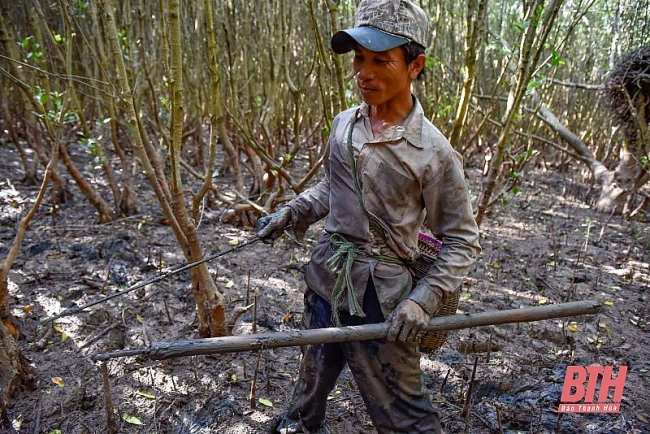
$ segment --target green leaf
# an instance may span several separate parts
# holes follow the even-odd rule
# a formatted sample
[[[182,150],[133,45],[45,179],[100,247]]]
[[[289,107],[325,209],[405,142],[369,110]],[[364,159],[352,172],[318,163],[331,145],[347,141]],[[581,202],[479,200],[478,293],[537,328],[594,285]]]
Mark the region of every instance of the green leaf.
[[[431,55],[427,55],[425,64],[427,69],[435,69],[438,63],[439,63],[435,57]]]
[[[53,326],[53,329],[57,332],[61,334],[61,340],[64,344],[67,341],[68,337],[67,333],[61,328],[57,326]]]
[[[603,303],[606,306],[614,306],[614,302],[608,300]]]
[[[63,378],[59,377],[52,377],[51,380],[53,383],[60,387],[64,387],[66,384],[65,380]]]
[[[144,425],[144,423],[138,418],[134,416],[125,413],[123,414],[122,415],[122,419],[127,423],[134,425]]]
[[[554,66],[563,65],[567,62],[564,61],[556,50],[553,50],[552,53],[551,64]]]
[[[273,407],[273,402],[265,398],[260,398],[259,400],[260,404],[261,404],[268,407]]]

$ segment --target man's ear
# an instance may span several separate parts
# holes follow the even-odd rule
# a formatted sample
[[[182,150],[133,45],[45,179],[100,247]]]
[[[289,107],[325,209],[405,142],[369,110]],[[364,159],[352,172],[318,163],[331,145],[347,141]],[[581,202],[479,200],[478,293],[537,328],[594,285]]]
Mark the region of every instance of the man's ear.
[[[412,61],[409,66],[409,77],[414,81],[420,73],[424,68],[426,63],[426,57],[424,54],[420,54],[417,58]]]

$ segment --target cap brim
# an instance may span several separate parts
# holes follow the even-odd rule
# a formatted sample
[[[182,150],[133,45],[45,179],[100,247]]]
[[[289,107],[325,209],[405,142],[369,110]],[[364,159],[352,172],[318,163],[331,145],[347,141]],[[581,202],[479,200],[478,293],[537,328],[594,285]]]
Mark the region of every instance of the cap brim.
[[[331,37],[331,46],[334,52],[338,54],[346,53],[352,50],[357,43],[367,49],[374,52],[383,52],[408,43],[408,39],[389,34],[368,26],[363,26],[339,31]]]

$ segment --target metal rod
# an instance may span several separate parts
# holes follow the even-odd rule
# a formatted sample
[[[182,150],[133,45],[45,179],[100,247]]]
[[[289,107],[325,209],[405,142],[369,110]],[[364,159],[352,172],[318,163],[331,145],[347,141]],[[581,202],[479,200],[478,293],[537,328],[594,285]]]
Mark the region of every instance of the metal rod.
[[[38,325],[43,325],[65,316],[67,316],[84,310],[87,308],[103,303],[117,297],[122,296],[133,291],[165,279],[182,272],[230,253],[232,253],[261,240],[259,237],[255,236],[250,239],[228,250],[211,255],[204,258],[188,264],[151,279],[138,283],[124,290],[102,298],[81,306],[67,308],[60,313],[46,318],[40,321]]]

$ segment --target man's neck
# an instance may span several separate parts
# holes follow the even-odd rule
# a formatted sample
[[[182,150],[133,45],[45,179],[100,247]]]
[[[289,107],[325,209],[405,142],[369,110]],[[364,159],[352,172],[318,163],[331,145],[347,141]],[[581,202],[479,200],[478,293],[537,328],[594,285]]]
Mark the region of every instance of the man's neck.
[[[400,104],[395,104],[371,105],[369,108],[369,118],[371,127],[374,135],[378,136],[384,131],[392,127],[400,125],[405,121],[413,109],[414,103],[409,94],[408,103]]]

